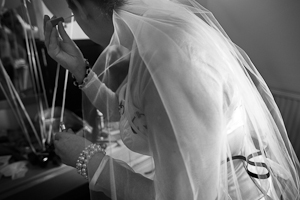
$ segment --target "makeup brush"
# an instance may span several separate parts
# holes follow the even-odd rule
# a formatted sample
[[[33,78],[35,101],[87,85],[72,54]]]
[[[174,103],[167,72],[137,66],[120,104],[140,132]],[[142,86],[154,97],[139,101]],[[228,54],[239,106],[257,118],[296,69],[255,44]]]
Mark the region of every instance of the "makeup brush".
[[[50,21],[53,27],[57,25],[58,25],[59,22],[64,22],[74,16],[75,15],[71,15],[71,16],[64,18],[63,17],[55,18],[51,19]]]

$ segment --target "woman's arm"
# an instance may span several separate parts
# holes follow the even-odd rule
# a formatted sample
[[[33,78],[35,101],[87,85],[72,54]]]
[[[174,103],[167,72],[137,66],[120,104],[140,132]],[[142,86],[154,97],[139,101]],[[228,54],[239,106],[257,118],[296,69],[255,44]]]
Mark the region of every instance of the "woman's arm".
[[[183,200],[203,199],[214,200],[217,196],[218,172],[220,164],[219,161],[219,152],[220,130],[221,124],[219,120],[220,116],[219,109],[215,101],[207,99],[201,99],[205,103],[199,105],[204,113],[200,114],[199,123],[193,124],[201,134],[196,133],[197,137],[193,138],[195,129],[188,122],[182,126],[182,130],[175,130],[176,125],[172,124],[169,116],[153,83],[147,86],[144,98],[144,110],[147,121],[149,145],[152,151],[155,163],[155,177],[153,181],[133,172],[128,166],[128,168],[113,160],[111,164],[108,162],[98,179],[97,184],[106,195],[116,194],[119,199],[136,199]],[[181,116],[189,117],[184,112],[183,115],[177,117],[183,121],[177,121],[177,125],[190,120],[183,119]],[[93,167],[92,173],[94,173],[99,163],[96,162]],[[184,139],[177,136],[180,131]],[[115,190],[110,184],[115,183]],[[203,134],[203,138],[198,137]],[[177,108],[182,111],[185,109]],[[96,158],[93,158],[95,163]]]
[[[92,71],[91,71],[87,78],[89,80],[86,84],[82,89],[82,90],[86,95],[90,101],[99,111],[103,113],[104,116],[109,116],[110,121],[118,121],[120,118],[120,116],[118,108],[119,103],[118,102],[118,95],[114,92],[109,89],[104,83],[100,81],[96,74]]]
[[[145,177],[140,174],[136,173],[124,162],[120,161],[110,158],[106,163],[103,170],[97,180],[94,187],[97,191],[101,191],[105,193],[108,197],[116,196],[121,200],[150,200],[154,199],[154,194],[153,181]],[[54,142],[56,154],[60,156],[64,164],[71,166],[75,168],[76,166],[76,161],[79,155],[85,147],[92,143],[79,135],[74,134],[72,130],[68,130],[67,132],[59,132],[55,134],[55,138]],[[93,155],[89,160],[88,165],[88,175],[91,180],[99,166],[104,156],[103,153],[98,152]]]
[[[45,45],[47,49],[49,55],[56,61],[65,68],[69,70],[74,76],[76,78],[77,82],[81,84],[85,76],[86,69],[85,68],[85,60],[82,53],[77,46],[71,39],[66,32],[61,22],[58,24],[57,28],[52,26],[50,18],[46,15],[44,18],[44,25]],[[118,113],[118,99],[116,95],[97,79],[97,77],[94,77],[94,73],[90,73],[91,82],[90,87],[86,87],[85,91],[87,95],[90,100],[105,116],[109,116],[111,121],[117,121],[120,117]],[[124,52],[115,47],[107,48],[107,53],[114,55],[120,56],[120,54]],[[96,67],[101,70],[95,73],[99,74],[104,70],[105,62],[104,60],[99,59],[99,63],[101,67]],[[109,108],[105,108],[108,101]],[[101,90],[97,91],[99,86],[101,86]],[[104,53],[102,57],[105,57]]]
[[[114,45],[105,49],[101,54],[95,63],[91,72],[87,77],[88,81],[83,90],[90,101],[99,111],[103,113],[105,117],[111,121],[119,121],[120,117],[118,106],[119,106],[118,100],[118,96],[116,92],[120,86],[124,82],[126,78],[129,65],[129,54],[126,50],[119,46],[114,46]],[[106,62],[109,60],[109,63]]]

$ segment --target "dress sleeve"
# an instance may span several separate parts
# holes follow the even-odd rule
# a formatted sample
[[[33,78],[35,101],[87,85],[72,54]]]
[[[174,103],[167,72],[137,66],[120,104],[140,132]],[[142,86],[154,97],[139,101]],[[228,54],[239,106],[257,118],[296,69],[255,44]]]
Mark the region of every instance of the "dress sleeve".
[[[118,116],[119,118],[118,103],[118,95],[107,87],[104,83],[100,81],[96,74],[92,71],[91,71],[88,76],[87,78],[88,80],[86,84],[82,89],[82,90],[86,95],[89,100],[93,105],[93,106],[106,115],[114,116]],[[108,109],[106,105],[110,105]],[[110,101],[110,104],[106,103]]]

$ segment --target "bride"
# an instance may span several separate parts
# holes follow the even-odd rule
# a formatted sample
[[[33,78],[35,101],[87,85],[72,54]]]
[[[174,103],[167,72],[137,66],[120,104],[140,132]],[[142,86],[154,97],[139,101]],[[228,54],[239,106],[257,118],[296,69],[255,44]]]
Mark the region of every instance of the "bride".
[[[90,39],[105,47],[96,64],[91,68],[78,48],[66,33],[61,22],[56,29],[49,17],[45,15],[45,42],[49,55],[73,74],[75,83],[87,96],[94,106],[98,109],[111,121],[119,121],[122,140],[130,150],[143,154],[152,156],[155,164],[155,175],[153,180],[136,173],[126,164],[105,155],[105,150],[82,137],[74,134],[72,130],[55,134],[55,148],[64,163],[77,168],[78,172],[90,181],[90,189],[103,192],[113,199],[128,199],[217,200],[226,199],[251,200],[266,199],[264,200],[299,199],[299,162],[289,141],[280,113],[266,84],[244,51],[234,44],[228,37],[211,13],[194,0],[67,0],[68,4],[80,26]],[[124,63],[124,68],[128,67],[128,74],[115,93],[105,85],[110,76],[108,69]],[[83,112],[88,113],[87,107]]]

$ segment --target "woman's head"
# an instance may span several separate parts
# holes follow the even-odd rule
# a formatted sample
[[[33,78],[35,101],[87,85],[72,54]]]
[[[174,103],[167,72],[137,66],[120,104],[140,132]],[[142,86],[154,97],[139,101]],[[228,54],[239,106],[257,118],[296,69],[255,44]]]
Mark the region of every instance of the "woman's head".
[[[123,5],[125,0],[66,0],[75,17],[75,19],[79,25],[89,38],[95,42],[103,46],[107,46],[109,43],[114,30],[113,25],[112,19],[112,15],[113,11],[119,9]]]
[[[111,15],[114,9],[115,10],[116,10],[124,4],[125,0],[76,0],[81,6],[85,6],[83,5],[87,2],[91,2],[95,5],[102,9],[102,11],[109,15]],[[76,9],[76,5],[74,4],[74,0],[67,0],[68,3],[71,9]]]

